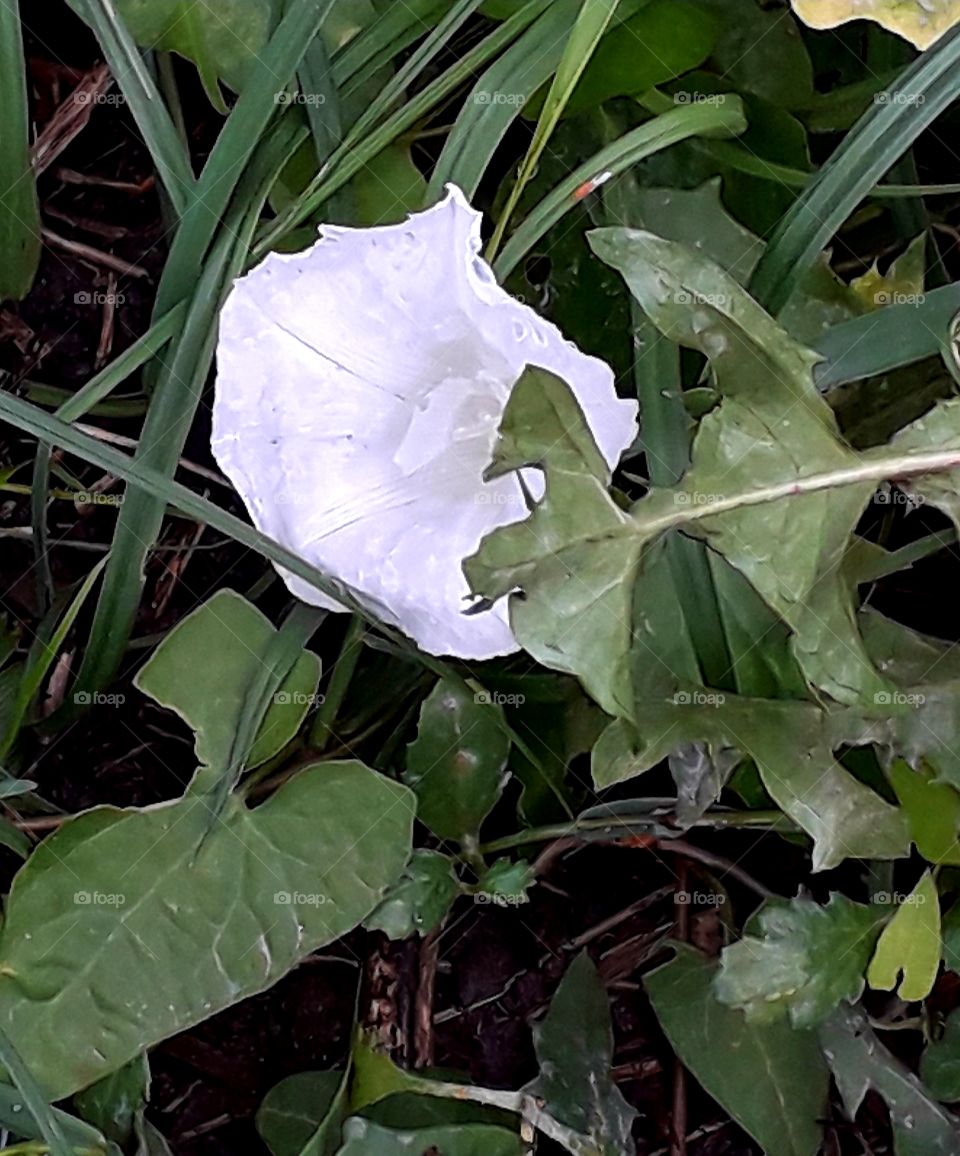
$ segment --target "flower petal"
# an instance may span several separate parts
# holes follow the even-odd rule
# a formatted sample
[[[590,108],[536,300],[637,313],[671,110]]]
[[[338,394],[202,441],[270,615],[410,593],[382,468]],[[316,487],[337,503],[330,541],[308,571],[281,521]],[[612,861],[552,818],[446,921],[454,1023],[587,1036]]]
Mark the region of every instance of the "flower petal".
[[[635,403],[617,399],[609,366],[576,350],[555,328],[501,289],[480,254],[480,217],[452,187],[443,202],[399,225],[365,229],[324,227],[316,245],[299,254],[274,254],[236,283],[222,312],[213,425],[213,453],[242,496],[256,526],[356,590],[373,614],[400,628],[430,653],[480,659],[516,651],[503,602],[483,614],[465,615],[470,595],[460,564],[493,529],[527,517],[523,492],[516,476],[483,482],[509,391],[528,363],[543,366],[567,380],[582,406],[604,456],[612,467],[635,436]],[[339,608],[307,583],[284,573],[290,591],[314,604]]]

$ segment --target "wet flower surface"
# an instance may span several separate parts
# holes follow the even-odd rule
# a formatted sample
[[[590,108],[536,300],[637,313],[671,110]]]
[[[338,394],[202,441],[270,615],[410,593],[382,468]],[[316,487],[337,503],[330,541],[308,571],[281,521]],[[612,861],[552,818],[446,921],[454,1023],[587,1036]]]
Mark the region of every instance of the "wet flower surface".
[[[214,455],[243,498],[257,527],[354,589],[374,614],[405,632],[427,652],[480,660],[516,650],[503,600],[488,611],[467,615],[471,600],[461,564],[493,529],[528,516],[524,487],[536,498],[543,491],[538,470],[483,481],[510,390],[528,363],[545,368],[568,381],[587,417],[599,448],[612,467],[636,435],[636,402],[617,399],[609,366],[577,350],[556,328],[498,286],[488,265],[479,256],[481,219],[454,187],[439,204],[399,225],[362,229],[323,227],[320,241],[300,254],[273,254],[236,284],[222,313],[212,437]],[[285,572],[289,590],[308,603],[341,608],[307,583]]]

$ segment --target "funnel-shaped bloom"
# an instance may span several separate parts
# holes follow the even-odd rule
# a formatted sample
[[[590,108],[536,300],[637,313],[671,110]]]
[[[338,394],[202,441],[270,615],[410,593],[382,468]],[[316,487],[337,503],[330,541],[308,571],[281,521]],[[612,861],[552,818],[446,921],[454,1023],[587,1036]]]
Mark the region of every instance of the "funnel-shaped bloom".
[[[503,602],[488,611],[466,616],[471,600],[461,564],[493,529],[528,516],[518,476],[483,481],[509,391],[529,363],[549,370],[568,381],[586,415],[600,449],[612,467],[635,436],[635,403],[617,399],[609,366],[578,351],[557,329],[501,289],[479,254],[481,218],[454,187],[441,203],[399,225],[361,229],[324,226],[320,240],[304,253],[271,255],[235,285],[222,312],[213,429],[213,454],[244,500],[257,527],[354,590],[379,618],[400,628],[427,652],[479,659],[516,651]],[[289,590],[308,603],[341,609],[309,584],[284,572]],[[537,494],[538,472],[531,471],[528,488]]]

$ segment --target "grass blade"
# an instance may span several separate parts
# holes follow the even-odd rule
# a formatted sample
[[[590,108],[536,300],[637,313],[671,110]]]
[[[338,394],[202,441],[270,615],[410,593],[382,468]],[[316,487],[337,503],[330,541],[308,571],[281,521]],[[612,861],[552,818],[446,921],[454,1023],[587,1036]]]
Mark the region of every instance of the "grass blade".
[[[242,270],[264,201],[287,157],[306,137],[306,129],[293,118],[285,118],[259,155],[259,160],[246,173],[236,209],[228,215],[213,251],[203,267],[182,330],[167,362],[162,364],[160,377],[142,431],[135,458],[160,474],[173,475],[199,402],[213,356],[219,307],[233,279]],[[127,496],[118,518],[109,561],[90,636],[75,688],[83,693],[99,690],[113,677],[123,657],[137,611],[147,555],[160,531],[165,507],[162,498],[141,490]]]
[[[131,35],[116,13],[111,0],[68,0],[71,6],[94,31],[106,59],[144,139],[163,186],[178,218],[182,217],[194,194],[196,181],[188,155],[171,117]]]
[[[744,131],[747,125],[739,98],[731,97],[719,105],[694,104],[676,108],[634,129],[602,149],[567,177],[531,211],[512,235],[494,264],[494,270],[502,282],[538,240],[578,202],[577,191],[588,181],[618,174],[649,155],[687,138],[709,132],[727,132],[734,134]]]
[[[471,200],[492,157],[527,99],[549,79],[559,65],[564,44],[574,25],[577,11],[576,0],[535,0],[540,16],[513,45],[497,59],[475,84],[447,138],[430,180],[428,202],[438,199],[447,182],[457,184]],[[511,100],[495,100],[497,95],[510,95]]]
[[[512,215],[528,182],[532,177],[542,155],[577,84],[618,7],[619,0],[583,0],[583,5],[567,42],[535,129],[534,136],[500,217],[487,250],[487,259],[491,261],[498,250]]]
[[[5,0],[0,6],[0,300],[24,298],[32,285],[39,263],[41,248],[40,220],[35,180],[30,158],[29,141],[29,122],[23,45],[18,0]]]
[[[6,1032],[0,1027],[0,1060],[23,1099],[27,1111],[34,1121],[48,1147],[49,1156],[74,1156],[74,1152],[57,1117],[36,1080],[23,1062]]]
[[[777,227],[751,281],[750,291],[771,313],[778,313],[812,266],[818,254],[858,204],[930,124],[960,93],[960,27],[956,27],[905,71],[890,100],[873,104],[813,179]]]

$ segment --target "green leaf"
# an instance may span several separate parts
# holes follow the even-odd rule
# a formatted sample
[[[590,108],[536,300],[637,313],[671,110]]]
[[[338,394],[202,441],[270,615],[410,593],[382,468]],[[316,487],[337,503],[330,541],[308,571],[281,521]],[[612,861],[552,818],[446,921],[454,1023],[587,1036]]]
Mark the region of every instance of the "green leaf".
[[[955,1102],[960,1100],[960,1010],[955,1009],[947,1018],[940,1038],[930,1041],[924,1050],[920,1063],[920,1077],[934,1097],[945,1102]]]
[[[681,0],[652,0],[625,21],[619,22],[604,36],[587,66],[565,109],[564,116],[575,115],[617,96],[640,93],[673,79],[702,63],[710,53],[715,41],[715,22],[703,6]]]
[[[891,991],[895,989],[904,1001],[922,1000],[929,994],[936,979],[941,959],[941,942],[939,896],[931,873],[926,871],[912,893],[900,902],[893,917],[881,934],[867,972],[867,980],[872,988]]]
[[[196,733],[196,753],[201,765],[219,773],[226,772],[234,754],[234,742],[245,706],[248,688],[262,669],[268,646],[278,633],[264,614],[235,592],[224,588],[179,622],[166,636],[133,680],[142,692],[179,715]],[[319,658],[305,650],[272,699],[254,742],[242,763],[249,768],[271,759],[295,735],[315,698],[320,676]]]
[[[370,161],[352,182],[351,188],[355,198],[356,217],[352,224],[372,226],[402,222],[408,215],[421,209],[426,195],[426,181],[414,162],[408,145],[397,142],[389,146]]]
[[[460,885],[454,872],[452,860],[447,856],[431,850],[418,849],[397,882],[390,888],[383,900],[367,919],[364,924],[367,929],[381,931],[394,940],[403,939],[413,934],[426,935],[437,928],[445,917],[460,892]]]
[[[346,1121],[343,1131],[345,1143],[337,1151],[337,1156],[411,1156],[415,1153],[435,1153],[444,1156],[521,1156],[522,1146],[518,1135],[498,1127],[468,1124],[436,1127],[405,1131],[384,1128],[370,1121],[358,1117]]]
[[[342,1083],[342,1073],[336,1071],[298,1072],[273,1086],[263,1099],[256,1115],[256,1129],[273,1156],[299,1156],[329,1113]]]
[[[801,108],[812,100],[814,93],[813,67],[796,22],[789,14],[764,7],[755,0],[700,0],[704,10],[712,16],[719,31],[710,61],[715,71],[738,90],[757,94],[772,103],[788,109]]]
[[[51,1156],[74,1156],[61,1122],[60,1117],[46,1100],[31,1065],[27,1064],[5,1030],[0,1027],[0,1061],[22,1097],[23,1103],[41,1135]]]
[[[676,958],[645,977],[645,986],[662,1027],[679,1059],[692,1073],[702,1086],[765,1151],[780,1156],[812,1156],[819,1151],[822,1137],[819,1122],[827,1104],[828,1074],[814,1033],[790,1028],[786,1023],[751,1024],[740,1011],[719,1004],[711,988],[716,970],[693,948],[678,945]]]
[[[117,0],[117,14],[125,21],[140,45],[178,53],[195,64],[208,95],[219,109],[226,110],[218,87],[221,79],[236,92],[241,90],[252,61],[265,47],[271,28],[271,8],[269,0],[222,0],[216,9],[201,7],[187,0]]]
[[[404,780],[417,793],[418,817],[437,837],[461,842],[475,838],[480,826],[500,796],[503,786],[503,775],[510,748],[510,739],[501,706],[453,676],[446,676],[438,681],[421,708],[417,739],[408,747]]]
[[[28,1140],[44,1140],[44,1133],[37,1119],[32,1113],[21,1092],[9,1084],[0,1082],[0,1126],[8,1131],[12,1136]],[[110,1149],[106,1138],[95,1128],[74,1116],[57,1108],[49,1108],[41,1096],[41,1105],[50,1112],[54,1120],[60,1127],[68,1142],[75,1149],[108,1153]]]
[[[888,1107],[895,1137],[897,1156],[951,1156],[960,1149],[960,1127],[954,1117],[932,1100],[918,1079],[880,1044],[861,1009],[847,1006],[839,1009],[819,1030],[824,1054],[830,1065],[848,1116],[854,1119],[868,1090],[872,1088],[882,1096]]]
[[[477,896],[483,896],[486,901],[506,905],[517,905],[528,902],[528,890],[536,881],[532,865],[524,860],[513,862],[508,859],[499,859],[480,878],[476,887]]]
[[[41,226],[35,180],[30,157],[30,129],[23,39],[18,0],[0,5],[0,208],[0,302],[10,298],[21,299],[29,292],[39,264],[41,249]]]
[[[146,1056],[142,1054],[77,1094],[74,1098],[74,1105],[81,1117],[102,1132],[108,1139],[121,1146],[125,1144],[134,1131],[138,1114],[142,1113],[147,1100],[149,1085],[149,1069]]]
[[[0,942],[0,1021],[49,1096],[56,1100],[92,1083],[152,1045],[273,984],[306,955],[350,930],[366,917],[400,873],[410,853],[413,798],[407,790],[355,762],[327,762],[302,770],[259,808],[250,811],[234,795],[204,842],[211,818],[204,798],[192,796],[140,810],[96,809],[76,817],[40,845],[13,881]]]
[[[631,520],[607,495],[611,474],[568,386],[548,371],[529,367],[515,385],[505,408],[488,478],[529,466],[539,466],[546,474],[546,493],[529,518],[487,535],[478,552],[464,561],[464,571],[474,593],[494,600],[521,588],[525,597],[510,596],[510,623],[517,641],[544,665],[578,675],[590,695],[611,715],[631,714],[632,702],[627,665],[632,635],[633,583],[644,540],[631,530]]]
[[[837,726],[836,720],[810,703],[752,699],[694,689],[677,692],[671,699],[646,701],[636,712],[635,730],[626,724],[607,732],[594,749],[592,775],[598,788],[608,787],[648,770],[683,744],[698,742],[737,748],[757,764],[764,786],[779,807],[813,839],[813,871],[829,869],[848,857],[895,859],[909,854],[909,831],[906,816],[846,771],[833,757],[833,748],[847,741],[852,724],[845,719],[846,729]]]
[[[912,837],[918,851],[931,863],[960,865],[960,794],[951,785],[933,782],[934,772],[922,764],[916,772],[901,758],[890,765],[886,773],[909,820]]]
[[[828,473],[854,467],[859,458],[840,441],[833,415],[813,383],[814,354],[792,341],[727,273],[684,247],[639,231],[605,228],[589,235],[596,253],[620,271],[643,309],[666,337],[702,351],[709,359],[725,402],[702,420],[694,447],[692,466],[674,496],[675,503],[702,508],[697,527],[689,527],[740,571],[793,631],[792,648],[808,680],[842,702],[868,701],[891,688],[872,665],[853,626],[852,594],[839,567],[851,534],[875,487],[870,481],[787,497],[780,503],[745,506],[711,518],[710,507],[720,508],[728,495],[772,484],[786,486],[812,472]],[[645,513],[643,501],[636,509],[639,518]]]
[[[595,1145],[599,1156],[624,1156],[634,1150],[631,1134],[632,1123],[636,1115],[610,1077],[613,1055],[613,1038],[608,999],[598,972],[586,952],[581,952],[569,967],[551,1002],[547,1015],[534,1031],[535,1048],[540,1067],[539,1075],[523,1090],[545,1102],[546,1109],[553,1117],[587,1138]]]
[[[748,935],[723,951],[714,990],[721,1003],[743,1010],[751,1023],[770,1023],[787,1018],[795,1028],[810,1028],[822,1022],[843,999],[853,1003],[864,990],[864,973],[886,913],[854,903],[841,894],[834,893],[825,907],[801,896],[787,901],[770,900],[752,920],[759,934]]]

